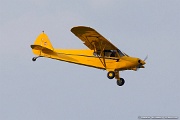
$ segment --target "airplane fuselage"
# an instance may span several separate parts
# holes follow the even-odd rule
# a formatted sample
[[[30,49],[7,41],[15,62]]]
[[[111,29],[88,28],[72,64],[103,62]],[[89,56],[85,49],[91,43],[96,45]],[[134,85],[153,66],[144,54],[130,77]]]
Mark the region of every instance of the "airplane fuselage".
[[[133,70],[137,67],[139,58],[130,57],[128,56],[124,56],[119,58],[111,57],[104,57],[105,61],[106,64],[104,66],[103,62],[103,58],[100,56],[98,57],[92,54],[95,52],[92,50],[83,50],[69,49],[71,50],[65,49],[54,49],[54,53],[50,54],[41,53],[43,54],[41,56],[54,59],[71,63],[87,66],[89,67],[93,67],[106,70],[109,71],[116,70],[120,71],[125,70]]]

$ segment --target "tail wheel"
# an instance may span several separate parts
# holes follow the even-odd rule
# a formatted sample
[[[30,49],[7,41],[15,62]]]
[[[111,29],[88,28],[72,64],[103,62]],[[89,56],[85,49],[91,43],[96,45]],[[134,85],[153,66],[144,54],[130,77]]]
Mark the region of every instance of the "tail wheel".
[[[119,86],[123,86],[125,82],[126,81],[122,78],[121,77],[118,81],[117,79],[117,85]]]
[[[107,73],[107,77],[110,79],[113,79],[115,76],[115,72],[114,71],[110,71]]]
[[[32,60],[32,61],[36,61],[37,57],[33,57]]]
[[[42,57],[44,56],[36,56],[38,57],[34,57],[33,56],[32,61],[36,61],[38,59],[36,58]]]

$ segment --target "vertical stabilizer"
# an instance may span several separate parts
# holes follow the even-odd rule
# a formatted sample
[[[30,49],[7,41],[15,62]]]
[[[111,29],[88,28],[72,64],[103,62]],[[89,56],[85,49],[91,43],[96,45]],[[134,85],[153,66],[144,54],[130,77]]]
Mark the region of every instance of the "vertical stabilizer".
[[[31,46],[33,53],[39,56],[41,56],[41,53],[43,50],[48,51],[53,51],[54,50],[52,45],[48,37],[44,32],[44,30],[36,39],[33,45],[31,45]]]

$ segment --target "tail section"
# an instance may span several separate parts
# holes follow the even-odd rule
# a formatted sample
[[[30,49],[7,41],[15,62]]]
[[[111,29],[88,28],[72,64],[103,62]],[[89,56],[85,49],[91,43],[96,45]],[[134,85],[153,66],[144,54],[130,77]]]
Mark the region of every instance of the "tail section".
[[[53,53],[54,48],[53,47],[47,35],[43,32],[36,38],[36,39],[33,45],[31,45],[32,51],[35,55],[42,56],[45,54],[49,54]]]

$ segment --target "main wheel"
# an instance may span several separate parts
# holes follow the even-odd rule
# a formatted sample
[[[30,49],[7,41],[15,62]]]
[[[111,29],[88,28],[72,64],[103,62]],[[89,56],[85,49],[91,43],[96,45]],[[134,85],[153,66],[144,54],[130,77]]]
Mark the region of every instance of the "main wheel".
[[[107,77],[110,79],[113,79],[115,76],[115,72],[114,71],[110,71],[107,73]]]
[[[126,81],[122,78],[119,79],[121,80],[117,80],[117,85],[119,86],[123,86],[125,82]]]

